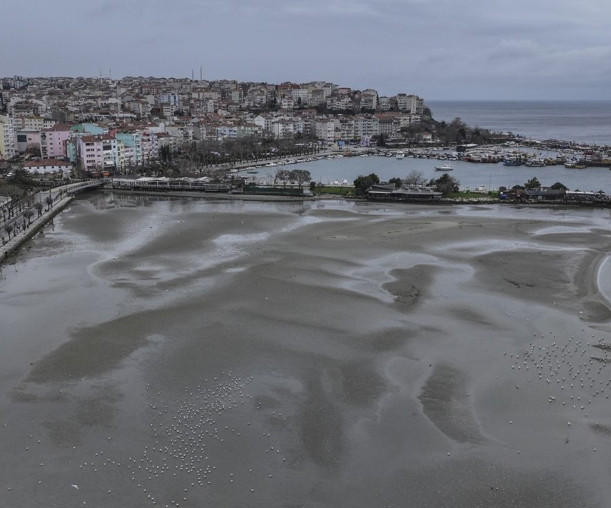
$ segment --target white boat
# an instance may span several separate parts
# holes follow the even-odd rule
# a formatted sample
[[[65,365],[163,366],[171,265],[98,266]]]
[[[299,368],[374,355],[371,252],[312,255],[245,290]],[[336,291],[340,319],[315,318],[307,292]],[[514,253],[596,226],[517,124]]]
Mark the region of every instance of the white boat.
[[[453,168],[450,164],[446,163],[445,163],[438,166],[435,166],[435,170],[438,171],[452,171],[453,169]]]
[[[405,153],[401,151],[400,151],[395,154],[396,159],[401,159],[405,158]]]

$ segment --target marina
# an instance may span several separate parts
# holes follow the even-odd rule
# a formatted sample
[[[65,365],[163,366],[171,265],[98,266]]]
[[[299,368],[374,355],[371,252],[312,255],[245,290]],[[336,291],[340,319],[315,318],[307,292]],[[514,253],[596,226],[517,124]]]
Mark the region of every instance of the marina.
[[[550,186],[557,182],[562,182],[568,189],[595,192],[601,190],[611,193],[611,174],[606,166],[587,166],[576,171],[559,162],[552,165],[538,166],[522,164],[518,165],[506,165],[503,161],[506,154],[516,152],[517,148],[507,150],[497,149],[496,162],[486,163],[478,163],[461,160],[451,151],[421,149],[414,155],[408,155],[397,161],[392,150],[368,153],[364,150],[362,156],[347,155],[337,152],[298,161],[292,165],[279,164],[273,168],[263,167],[249,169],[239,174],[260,184],[272,184],[278,169],[291,169],[295,167],[309,171],[314,182],[330,185],[351,185],[358,176],[376,173],[383,182],[393,178],[405,179],[412,171],[420,172],[426,180],[437,178],[439,173],[435,168],[441,165],[436,161],[448,161],[452,168],[452,176],[458,180],[462,189],[475,189],[483,186],[488,190],[497,190],[503,186],[509,188],[515,185],[522,185],[535,176],[543,186]],[[525,147],[518,150],[535,158],[545,158],[556,161],[557,151],[547,150],[543,151]]]

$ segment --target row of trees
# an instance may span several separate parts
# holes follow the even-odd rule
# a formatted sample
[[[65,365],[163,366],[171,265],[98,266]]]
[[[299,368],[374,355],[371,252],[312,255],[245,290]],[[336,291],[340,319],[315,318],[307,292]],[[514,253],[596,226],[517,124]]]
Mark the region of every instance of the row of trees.
[[[395,189],[401,187],[403,184],[413,186],[422,186],[426,185],[434,187],[438,191],[445,195],[459,191],[459,181],[447,173],[444,173],[439,179],[432,179],[427,181],[421,172],[417,171],[413,171],[403,180],[396,178],[391,179],[386,183],[395,185]],[[380,179],[374,172],[366,176],[359,176],[354,181],[355,195],[363,195],[372,185],[380,184]]]
[[[393,184],[398,188],[405,184],[411,186],[423,186],[425,185],[433,187],[444,195],[455,193],[459,191],[460,182],[449,174],[445,172],[440,178],[427,180],[420,171],[413,171],[403,180],[396,178],[391,179],[386,183]],[[360,176],[354,180],[355,192],[358,195],[363,195],[373,185],[380,183],[380,179],[374,172],[366,176]],[[514,186],[514,189],[536,189],[542,186],[539,180],[535,176],[526,182],[522,186],[518,185]],[[555,190],[569,190],[566,186],[559,181],[549,187]]]
[[[300,169],[290,170],[283,169],[279,169],[274,176],[274,187],[279,181],[285,188],[288,183],[292,181],[297,183],[300,189],[302,189],[304,183],[311,181],[311,175],[309,171]]]

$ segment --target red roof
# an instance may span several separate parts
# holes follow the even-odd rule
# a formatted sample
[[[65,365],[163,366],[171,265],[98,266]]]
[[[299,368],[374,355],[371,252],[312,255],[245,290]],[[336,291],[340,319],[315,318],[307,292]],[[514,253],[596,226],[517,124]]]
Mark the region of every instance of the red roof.
[[[41,160],[37,160],[29,161],[25,162],[24,167],[37,167],[56,166],[60,166],[69,167],[72,165],[69,163],[61,160],[55,159],[43,159]]]

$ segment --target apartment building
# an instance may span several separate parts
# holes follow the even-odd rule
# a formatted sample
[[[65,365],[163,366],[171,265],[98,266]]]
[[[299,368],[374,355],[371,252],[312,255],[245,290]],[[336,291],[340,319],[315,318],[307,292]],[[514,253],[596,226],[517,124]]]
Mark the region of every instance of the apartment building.
[[[321,119],[315,121],[315,132],[316,136],[319,140],[323,140],[327,142],[334,142],[336,139],[336,127],[338,127],[337,134],[339,138],[339,120],[331,119]]]
[[[67,157],[66,144],[67,140],[71,138],[73,134],[68,124],[57,124],[49,129],[45,129],[40,132],[40,154],[43,159],[62,159]]]
[[[17,152],[21,154],[29,150],[34,153],[39,154],[41,145],[41,135],[40,131],[30,131],[16,130],[16,134],[17,144],[16,143]]]
[[[0,159],[10,159],[16,155],[16,139],[13,118],[9,116],[0,115]]]
[[[423,110],[423,99],[415,95],[408,95],[404,93],[401,93],[396,95],[397,105],[399,111],[406,112],[413,114],[422,114]]]
[[[372,110],[372,111],[376,109],[378,105],[378,94],[376,90],[371,89],[367,89],[362,92],[361,99],[361,103],[360,105],[362,109],[368,110]]]
[[[123,146],[124,154],[124,159],[125,165],[140,166],[144,164],[144,157],[142,145],[142,133],[138,131],[123,131],[121,132],[116,132],[114,136],[116,140],[120,142]]]
[[[378,119],[374,116],[366,115],[359,115],[355,117],[354,124],[354,136],[357,138],[367,137],[371,137],[379,134],[379,123]]]
[[[97,136],[83,136],[77,139],[77,151],[81,167],[86,171],[106,171],[119,169],[123,169],[125,165],[123,150],[123,143],[108,135],[99,135]]]

